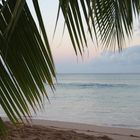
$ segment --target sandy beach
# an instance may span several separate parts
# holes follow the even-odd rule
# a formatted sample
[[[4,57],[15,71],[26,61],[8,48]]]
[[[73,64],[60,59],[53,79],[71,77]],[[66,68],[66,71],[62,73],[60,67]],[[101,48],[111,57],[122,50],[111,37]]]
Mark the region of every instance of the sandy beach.
[[[104,127],[92,125],[76,123],[65,122],[55,121],[37,120],[33,120],[30,126],[29,125],[21,126],[17,128],[16,128],[8,122],[6,122],[7,125],[9,129],[9,134],[8,139],[11,140],[140,140],[140,130],[130,129],[118,128]]]

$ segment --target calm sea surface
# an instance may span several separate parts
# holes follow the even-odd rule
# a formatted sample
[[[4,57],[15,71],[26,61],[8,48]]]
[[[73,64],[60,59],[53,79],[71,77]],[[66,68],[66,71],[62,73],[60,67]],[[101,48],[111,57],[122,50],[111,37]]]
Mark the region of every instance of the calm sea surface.
[[[103,126],[119,127],[130,128],[140,129],[140,74],[58,74],[58,84],[56,84],[56,90],[53,94],[46,85],[46,88],[48,91],[51,104],[46,99],[45,103],[45,107],[43,111],[38,112],[37,116],[33,116],[34,118],[64,121],[73,122],[92,124]]]

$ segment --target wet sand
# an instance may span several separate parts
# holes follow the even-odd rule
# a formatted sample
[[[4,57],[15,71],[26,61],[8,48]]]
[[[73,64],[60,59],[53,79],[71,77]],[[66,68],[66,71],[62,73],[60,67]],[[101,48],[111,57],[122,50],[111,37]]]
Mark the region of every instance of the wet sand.
[[[12,125],[8,122],[6,122],[7,126],[9,129],[9,133],[8,140],[140,140],[140,130],[130,129],[119,128],[103,127],[92,125],[76,123],[62,122],[56,121],[36,120],[32,120],[32,121],[31,125],[21,125],[18,127],[16,127]]]

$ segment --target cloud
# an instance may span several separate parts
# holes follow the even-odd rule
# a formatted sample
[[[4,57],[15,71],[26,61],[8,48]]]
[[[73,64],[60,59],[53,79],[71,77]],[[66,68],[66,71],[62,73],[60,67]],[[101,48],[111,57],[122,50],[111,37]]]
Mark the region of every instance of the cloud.
[[[105,53],[101,53],[100,56],[99,56],[94,60],[93,61],[93,62],[98,63],[113,63],[122,65],[123,64],[127,64],[125,65],[130,64],[140,64],[140,46],[136,46],[138,47],[133,47],[124,49],[122,52],[118,53],[109,53],[111,52]]]
[[[70,59],[67,61],[65,60],[61,62],[57,63],[56,64],[57,72],[64,73],[140,73],[140,46],[132,46],[134,47],[125,48],[121,53],[115,52],[117,53],[108,52],[104,52],[100,54],[100,55],[95,58],[94,58],[89,62],[80,63],[75,60],[70,60]]]
[[[104,52],[102,53],[97,57],[90,62],[91,66],[95,68],[96,72],[98,71],[99,72],[109,72],[122,73],[120,72],[126,73],[124,72],[129,73],[129,72],[131,73],[140,72],[140,46],[132,46],[134,47],[125,48],[122,52],[118,53],[117,51],[117,53],[107,52],[106,53]]]

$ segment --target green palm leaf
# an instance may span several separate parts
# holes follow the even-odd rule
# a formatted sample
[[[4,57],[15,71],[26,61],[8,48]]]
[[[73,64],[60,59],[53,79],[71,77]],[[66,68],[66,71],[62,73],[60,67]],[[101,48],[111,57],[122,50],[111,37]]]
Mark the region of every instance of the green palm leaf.
[[[1,75],[0,80],[0,103],[8,117],[13,123],[22,122],[26,120],[27,122],[31,115],[29,108],[31,107],[34,111],[34,112],[42,106],[44,97],[48,98],[47,93],[43,84],[47,81],[51,88],[54,89],[53,80],[53,76],[55,79],[55,70],[51,52],[49,44],[43,23],[40,12],[38,8],[38,3],[34,2],[37,15],[40,25],[41,31],[42,29],[43,39],[41,36],[36,25],[28,7],[25,1],[21,1],[9,0],[2,7],[0,14],[0,71]],[[2,120],[0,121],[0,125],[3,126]]]
[[[79,49],[81,53],[81,51],[83,46],[84,46],[82,42],[86,43],[87,42],[85,38],[85,30],[83,26],[84,21],[85,19],[88,30],[92,40],[94,40],[94,42],[101,42],[102,46],[106,49],[117,50],[121,51],[123,46],[125,45],[125,39],[126,37],[130,38],[132,34],[133,28],[133,22],[134,16],[138,15],[140,10],[140,1],[134,0],[82,0],[59,0],[60,2],[61,9],[64,16],[65,21],[75,50]],[[80,18],[84,16],[84,20]],[[79,11],[80,7],[81,7],[80,13]],[[73,24],[73,21],[75,21],[75,24]],[[81,43],[80,45],[78,44]],[[82,15],[83,12],[83,16]]]

